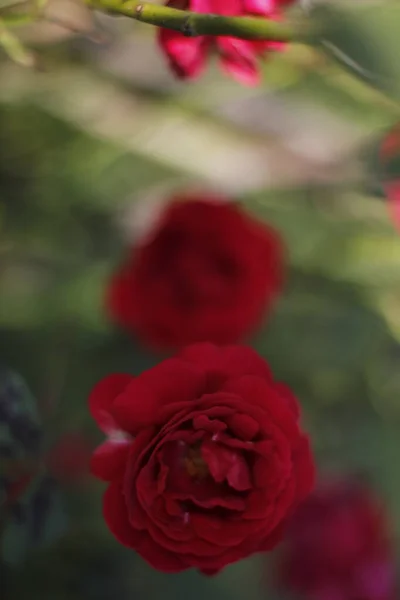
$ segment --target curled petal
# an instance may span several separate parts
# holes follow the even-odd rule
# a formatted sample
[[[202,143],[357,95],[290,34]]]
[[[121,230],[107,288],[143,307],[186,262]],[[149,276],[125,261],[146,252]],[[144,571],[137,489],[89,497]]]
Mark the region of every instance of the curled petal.
[[[221,56],[221,65],[224,70],[235,79],[241,83],[246,85],[253,86],[257,85],[260,81],[260,75],[257,63],[257,55],[254,44],[250,41],[227,37],[218,39],[218,46]]]
[[[93,475],[106,481],[111,481],[115,479],[120,479],[123,477],[126,466],[130,444],[130,440],[124,440],[120,442],[113,442],[108,440],[98,447],[93,454],[91,459],[90,468]]]
[[[225,479],[231,487],[239,491],[243,491],[247,490],[251,487],[251,483],[249,469],[244,458],[241,453],[213,442],[205,442],[202,445],[201,450],[202,456],[208,466],[211,474],[217,483],[222,483]]]
[[[189,78],[195,78],[201,74],[205,66],[208,51],[209,41],[204,37],[187,37],[180,33],[163,28],[160,28],[158,32],[158,41],[169,60],[171,67],[177,76],[184,79]]]
[[[243,0],[244,8],[245,11],[251,14],[263,15],[267,16],[273,14],[276,10],[280,0]]]
[[[280,382],[274,384],[274,388],[284,400],[297,419],[299,418],[300,414],[300,409],[299,404],[296,398],[293,393],[287,385]]]
[[[129,521],[127,508],[124,498],[122,486],[120,482],[114,481],[109,486],[105,492],[103,499],[103,514],[106,522],[111,531],[120,543],[128,547],[135,549],[141,532],[135,532]]]
[[[98,382],[92,390],[89,397],[89,408],[92,416],[101,430],[107,434],[120,429],[114,418],[112,411],[115,399],[122,393],[133,379],[131,375],[118,373],[110,375]]]
[[[178,554],[170,552],[159,545],[147,534],[143,534],[140,544],[138,546],[137,550],[144,560],[154,568],[165,573],[177,573],[187,569],[191,566],[186,564],[185,564]]]
[[[271,380],[271,373],[267,364],[252,348],[244,346],[224,346],[220,347],[210,343],[200,343],[189,346],[181,352],[180,357],[184,360],[196,365],[208,372],[220,372],[224,379],[240,377],[242,375],[254,375],[267,380]]]
[[[123,425],[124,429],[134,435],[142,429],[158,424],[161,410],[172,403],[177,404],[193,401],[201,394],[205,379],[203,373],[195,367],[179,359],[169,359],[133,379],[130,384],[114,403],[113,412],[117,421]]]
[[[256,419],[248,415],[241,413],[235,413],[235,414],[227,418],[227,422],[230,429],[232,430],[233,434],[242,440],[251,440],[259,433],[260,426]]]
[[[284,401],[281,396],[276,390],[274,385],[272,385],[258,377],[250,376],[244,376],[238,379],[231,380],[225,384],[224,390],[237,395],[245,401],[265,411],[272,420],[272,422],[278,425],[288,436],[297,438],[299,430],[293,415],[293,408],[289,407],[289,403]]]

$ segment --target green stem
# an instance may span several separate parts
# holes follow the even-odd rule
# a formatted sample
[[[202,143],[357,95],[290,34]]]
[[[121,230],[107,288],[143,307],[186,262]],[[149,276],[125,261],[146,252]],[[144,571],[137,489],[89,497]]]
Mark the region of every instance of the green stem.
[[[262,17],[230,17],[211,14],[203,14],[142,2],[138,0],[84,0],[88,6],[108,13],[123,15],[148,24],[178,31],[189,37],[208,35],[213,36],[231,36],[242,39],[288,41],[304,41],[308,34],[302,22],[295,27],[285,22],[272,20]]]

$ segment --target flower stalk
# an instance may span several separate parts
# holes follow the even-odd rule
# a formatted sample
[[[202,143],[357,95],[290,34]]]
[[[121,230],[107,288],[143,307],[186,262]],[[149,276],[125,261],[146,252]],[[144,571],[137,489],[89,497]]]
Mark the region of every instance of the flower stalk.
[[[270,40],[286,42],[292,41],[304,42],[309,35],[309,31],[303,22],[293,23],[277,21],[263,17],[239,17],[223,16],[212,14],[204,14],[147,3],[143,3],[138,0],[84,0],[87,5],[94,9],[118,15],[122,15],[155,26],[178,31],[189,37],[194,37],[207,35],[212,36],[230,36],[242,39],[255,40]]]

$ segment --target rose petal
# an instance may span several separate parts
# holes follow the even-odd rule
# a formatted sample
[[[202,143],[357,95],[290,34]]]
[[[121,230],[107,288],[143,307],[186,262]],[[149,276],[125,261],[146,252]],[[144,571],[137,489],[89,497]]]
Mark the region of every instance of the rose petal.
[[[181,352],[180,357],[184,360],[199,366],[207,372],[213,372],[218,371],[227,379],[230,377],[236,378],[242,375],[255,375],[267,380],[271,380],[271,373],[267,364],[253,349],[245,346],[227,346],[219,347],[210,343],[202,343],[190,346],[186,348]]]
[[[106,433],[110,433],[114,430],[120,429],[111,412],[115,400],[125,389],[133,379],[132,375],[118,373],[110,375],[98,382],[92,390],[89,397],[89,409],[93,418],[96,422],[101,430]]]
[[[260,75],[257,63],[257,54],[252,42],[229,37],[225,38],[218,38],[218,46],[221,56],[221,65],[224,70],[235,79],[244,85],[255,86],[260,82]]]
[[[158,544],[148,535],[144,534],[142,537],[137,549],[138,552],[145,561],[157,570],[167,573],[176,573],[188,569],[191,565],[186,565],[177,554],[169,552]]]
[[[195,400],[201,393],[205,379],[204,375],[199,369],[179,359],[169,359],[133,379],[123,394],[118,397],[113,407],[113,413],[117,421],[123,424],[124,429],[134,434],[143,429],[158,423],[161,410],[172,403],[178,404]]]
[[[279,394],[286,402],[288,406],[292,411],[297,420],[300,415],[300,409],[299,404],[296,398],[291,390],[286,384],[279,382],[274,383],[274,388]]]
[[[129,452],[130,442],[129,440],[118,442],[113,442],[108,440],[98,447],[93,454],[90,463],[90,470],[94,476],[104,480],[109,481],[122,478],[125,470]]]
[[[299,432],[297,424],[292,409],[287,402],[283,402],[281,397],[274,386],[258,377],[250,376],[244,376],[239,379],[233,379],[227,382],[224,386],[224,390],[231,393],[236,394],[248,402],[263,409],[269,416],[275,424],[279,425],[286,434],[297,439]]]
[[[244,8],[246,12],[259,15],[263,15],[267,16],[275,12],[276,8],[278,3],[279,5],[279,0],[243,0]]]
[[[211,474],[217,483],[222,483],[225,479],[231,487],[239,491],[248,490],[251,486],[250,476],[248,467],[244,458],[239,452],[220,445],[214,442],[206,441],[202,443],[201,450],[202,457],[207,464]]]
[[[103,501],[103,512],[104,518],[111,531],[120,543],[131,548],[136,548],[140,533],[135,531],[131,526],[128,517],[128,513],[124,498],[122,486],[120,482],[114,481],[108,487],[104,494]]]
[[[237,413],[227,418],[227,423],[230,430],[232,430],[233,434],[243,440],[251,440],[258,434],[260,427],[258,422],[252,417],[248,415],[241,413]]]
[[[206,37],[187,37],[180,33],[163,28],[159,28],[158,33],[158,41],[163,51],[167,55],[171,67],[177,76],[181,78],[195,78],[199,76],[205,67],[209,44],[209,42]]]

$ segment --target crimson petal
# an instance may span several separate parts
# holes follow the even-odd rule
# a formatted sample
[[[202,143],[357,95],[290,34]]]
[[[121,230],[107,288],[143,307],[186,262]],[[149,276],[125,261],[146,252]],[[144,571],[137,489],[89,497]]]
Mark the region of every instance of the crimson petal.
[[[113,407],[113,413],[117,421],[124,424],[124,429],[135,435],[142,429],[158,424],[161,410],[170,404],[176,403],[178,408],[180,403],[195,400],[201,393],[205,379],[204,374],[197,368],[179,359],[169,359],[146,371],[131,381],[130,385],[125,389],[125,393],[118,397]]]
[[[95,385],[90,394],[89,399],[89,409],[93,418],[96,422],[101,430],[106,433],[111,433],[112,431],[120,429],[112,414],[112,408],[115,400],[125,389],[133,379],[132,375],[126,374],[118,373],[107,376]]]
[[[254,375],[269,381],[271,380],[271,373],[267,364],[252,348],[244,346],[227,346],[219,347],[210,343],[200,343],[189,346],[181,352],[180,357],[184,360],[196,365],[207,371],[213,372],[220,371],[224,374],[226,379],[232,377],[236,378],[242,375]]]
[[[105,521],[113,534],[121,544],[131,548],[136,548],[140,533],[133,529],[129,521],[127,508],[125,502],[121,482],[114,481],[109,486],[105,492],[103,499],[103,513]]]
[[[110,481],[115,479],[119,479],[123,477],[129,452],[130,441],[113,442],[108,440],[99,446],[92,455],[90,466],[91,473],[95,476],[106,481]]]

